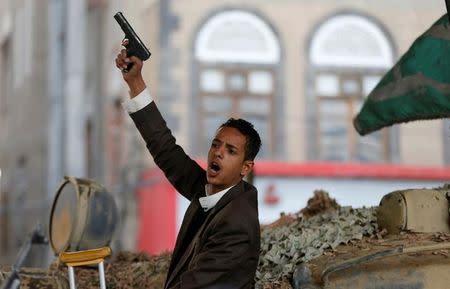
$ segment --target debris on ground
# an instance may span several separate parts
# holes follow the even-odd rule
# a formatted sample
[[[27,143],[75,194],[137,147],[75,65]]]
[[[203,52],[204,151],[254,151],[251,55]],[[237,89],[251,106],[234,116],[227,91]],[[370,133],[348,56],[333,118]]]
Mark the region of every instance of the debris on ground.
[[[287,213],[282,212],[279,219],[272,223],[267,225],[262,225],[261,228],[263,230],[267,228],[273,229],[277,227],[281,227],[286,226],[293,222],[297,219],[302,217],[307,218],[323,213],[336,210],[340,207],[338,203],[334,199],[330,198],[328,192],[321,190],[314,191],[314,196],[307,201],[307,206],[299,211],[300,212],[285,214]]]
[[[318,214],[324,213],[330,211],[338,210],[340,206],[339,206],[335,199],[330,198],[328,192],[321,190],[314,191],[314,196],[307,201],[307,205],[304,209],[300,210],[301,215],[306,218],[314,216]]]
[[[166,252],[159,255],[151,256],[145,253],[120,252],[119,254],[106,262],[105,269],[106,287],[109,289],[159,289],[163,288],[166,276],[170,263],[171,254]],[[78,267],[75,269],[76,277],[76,284],[78,289],[95,289],[99,288],[99,280],[97,266],[90,267]],[[66,267],[62,264],[58,264],[52,268],[55,270],[64,271],[64,276],[68,276]]]

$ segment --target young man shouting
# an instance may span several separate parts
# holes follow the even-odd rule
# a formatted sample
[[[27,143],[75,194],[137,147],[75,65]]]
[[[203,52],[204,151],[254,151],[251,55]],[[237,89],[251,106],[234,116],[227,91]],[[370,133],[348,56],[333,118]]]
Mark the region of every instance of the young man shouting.
[[[190,158],[176,142],[148,91],[141,73],[143,62],[136,57],[127,57],[126,50],[122,50],[115,61],[130,89],[130,98],[124,104],[145,142],[156,163],[179,193],[191,201],[185,215],[177,239],[164,288],[192,289],[197,288],[225,289],[252,288],[259,257],[260,243],[260,232],[257,203],[257,190],[242,179],[253,170],[255,156],[261,147],[261,140],[253,125],[243,119],[230,119],[219,127],[209,149],[206,171]],[[129,70],[124,70],[130,62],[134,66]]]

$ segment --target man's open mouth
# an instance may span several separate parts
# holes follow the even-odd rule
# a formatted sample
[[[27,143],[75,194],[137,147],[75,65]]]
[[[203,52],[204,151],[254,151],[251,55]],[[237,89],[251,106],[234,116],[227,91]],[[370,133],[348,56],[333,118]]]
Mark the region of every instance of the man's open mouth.
[[[221,168],[218,163],[214,162],[211,162],[209,167],[210,169],[213,173],[217,173],[219,172]]]

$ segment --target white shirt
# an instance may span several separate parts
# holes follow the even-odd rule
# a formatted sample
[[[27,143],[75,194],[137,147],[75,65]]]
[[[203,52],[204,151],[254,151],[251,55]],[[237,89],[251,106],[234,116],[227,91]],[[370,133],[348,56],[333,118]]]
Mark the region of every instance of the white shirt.
[[[218,192],[214,194],[209,194],[210,189],[210,185],[208,184],[206,185],[205,186],[206,196],[204,197],[200,197],[199,200],[200,203],[205,212],[206,212],[213,208],[219,201],[233,186]]]
[[[123,108],[130,114],[138,111],[142,109],[152,102],[154,102],[147,88],[139,94],[133,98],[125,100],[122,104]],[[209,194],[210,186],[205,184],[206,197],[200,197],[199,200],[200,203],[205,212],[206,212],[213,208],[219,201],[228,191],[232,186],[228,188],[214,194]]]
[[[153,100],[147,88],[146,88],[139,94],[133,98],[128,99],[123,102],[122,105],[126,111],[130,114],[138,111],[142,109],[152,102]]]

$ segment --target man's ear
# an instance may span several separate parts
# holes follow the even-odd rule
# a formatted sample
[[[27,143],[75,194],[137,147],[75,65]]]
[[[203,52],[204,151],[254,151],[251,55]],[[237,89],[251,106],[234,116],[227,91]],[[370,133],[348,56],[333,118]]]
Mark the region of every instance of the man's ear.
[[[254,166],[254,161],[248,160],[245,160],[241,169],[241,176],[244,177],[252,171]]]

